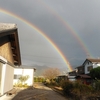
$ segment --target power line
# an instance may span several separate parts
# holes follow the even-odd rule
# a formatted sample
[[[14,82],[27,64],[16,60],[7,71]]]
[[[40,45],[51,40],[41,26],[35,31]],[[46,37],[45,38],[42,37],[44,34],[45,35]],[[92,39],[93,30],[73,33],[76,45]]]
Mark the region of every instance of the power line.
[[[64,64],[66,63],[54,62],[48,62],[38,61],[34,61],[32,62],[43,63],[54,64]]]
[[[39,58],[37,57],[42,58],[47,58],[58,59],[62,59],[60,58],[52,57],[42,56],[30,55],[23,55],[22,53],[22,56],[28,56],[35,57]]]

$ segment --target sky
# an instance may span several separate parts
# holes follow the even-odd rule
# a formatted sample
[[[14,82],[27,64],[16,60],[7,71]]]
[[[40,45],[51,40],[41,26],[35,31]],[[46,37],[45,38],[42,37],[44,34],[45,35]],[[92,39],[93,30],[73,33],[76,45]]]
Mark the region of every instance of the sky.
[[[91,58],[89,57],[96,58],[100,58],[100,0],[15,0],[0,0],[0,22],[5,23],[16,23],[18,28],[18,32],[19,38],[21,57],[22,65],[37,67],[37,66],[43,68],[43,66],[48,67],[54,67],[59,68],[64,70],[62,71],[67,71],[69,70],[68,65],[69,63],[73,69],[78,66],[82,65],[86,58]],[[66,59],[66,62],[63,60]]]

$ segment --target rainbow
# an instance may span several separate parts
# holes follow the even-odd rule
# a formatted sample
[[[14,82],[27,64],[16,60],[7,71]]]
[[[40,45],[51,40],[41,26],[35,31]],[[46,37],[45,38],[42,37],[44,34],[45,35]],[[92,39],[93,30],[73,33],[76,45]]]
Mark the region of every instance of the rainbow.
[[[42,0],[39,0],[39,4],[40,2],[42,6],[43,4],[44,8],[45,6],[46,8],[50,13],[56,17],[57,20],[58,18],[58,22],[59,20],[61,24],[62,22],[62,26],[63,24],[65,28],[70,31],[70,32],[76,39],[84,51],[87,56],[92,57],[90,53],[90,52],[87,47],[84,43],[82,39],[80,37],[76,31],[75,29],[74,31],[74,29],[68,22],[64,20],[64,18],[55,11],[55,10]]]
[[[4,9],[1,9],[0,7],[0,12],[2,12],[3,13],[11,16],[18,19],[31,27],[36,31],[48,41],[55,49],[61,57],[66,64],[70,72],[71,71],[73,70],[73,69],[70,64],[68,60],[60,50],[52,40],[47,36],[45,36],[47,35],[35,26],[35,25],[21,17],[11,12]]]

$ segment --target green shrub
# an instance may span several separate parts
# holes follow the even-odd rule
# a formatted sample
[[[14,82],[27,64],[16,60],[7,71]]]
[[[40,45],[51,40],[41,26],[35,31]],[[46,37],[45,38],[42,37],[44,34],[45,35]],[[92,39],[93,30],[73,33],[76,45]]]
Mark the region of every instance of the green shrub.
[[[13,83],[15,84],[12,86],[17,87],[17,83]]]
[[[37,78],[35,76],[34,78],[34,82],[37,82]]]
[[[63,90],[64,94],[66,94],[66,96],[74,97],[73,98],[73,100],[82,100],[82,99],[87,97],[90,96],[91,96],[92,92],[92,88],[93,90],[92,86],[84,84],[80,81],[70,82],[72,81],[62,81],[61,84],[60,84]]]
[[[100,80],[96,80],[98,81],[95,81],[94,85],[94,89],[97,91],[100,91]]]
[[[29,79],[29,75],[25,75],[27,76],[23,76],[19,77],[19,82],[20,82],[24,85],[27,80]]]
[[[17,86],[19,87],[23,87],[23,84],[22,83],[18,83]]]
[[[97,96],[100,95],[100,80],[94,80],[91,86],[92,86],[92,91],[91,91],[93,96]]]
[[[95,98],[99,96],[100,96],[100,80],[97,81],[95,81],[93,85],[88,85],[84,84],[80,81],[73,81],[75,82],[67,81],[61,81],[60,86],[62,87],[64,94],[67,94],[65,95],[69,96],[74,100],[89,100],[84,98],[90,98],[94,97]]]
[[[34,82],[44,82],[46,80],[44,78],[40,77],[34,77]]]
[[[22,87],[24,85],[20,82],[16,83],[15,82],[14,87]]]
[[[14,87],[29,87],[27,83],[23,84],[20,82],[16,83],[15,82]]]
[[[88,85],[81,83],[83,82],[77,81],[75,83],[74,81],[72,93],[79,96],[82,95],[89,95],[87,94],[91,93],[92,89],[92,87]]]
[[[22,86],[25,87],[29,87],[27,83],[26,83]]]
[[[72,88],[73,90],[73,83],[70,81],[62,81],[60,84],[63,90],[64,94],[66,94],[68,97],[71,93]]]
[[[57,82],[56,81],[52,81],[51,80],[50,85],[55,86],[59,86]]]

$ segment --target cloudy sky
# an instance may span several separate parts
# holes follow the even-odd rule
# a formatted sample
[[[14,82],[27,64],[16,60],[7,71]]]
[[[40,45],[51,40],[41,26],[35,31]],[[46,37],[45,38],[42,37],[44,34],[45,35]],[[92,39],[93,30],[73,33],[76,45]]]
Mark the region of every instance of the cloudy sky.
[[[68,67],[61,56],[57,50],[57,49],[62,52],[62,53],[73,68],[82,64],[87,57],[99,58],[100,56],[100,0],[0,0],[0,22],[11,23],[16,23],[18,28],[19,39],[20,43],[20,47],[22,63],[23,65],[32,66],[42,66],[63,68],[67,71]],[[56,48],[51,44],[53,43],[56,47]],[[40,33],[42,32],[43,34]],[[47,40],[49,39],[50,41]],[[51,41],[52,43],[49,42]]]

